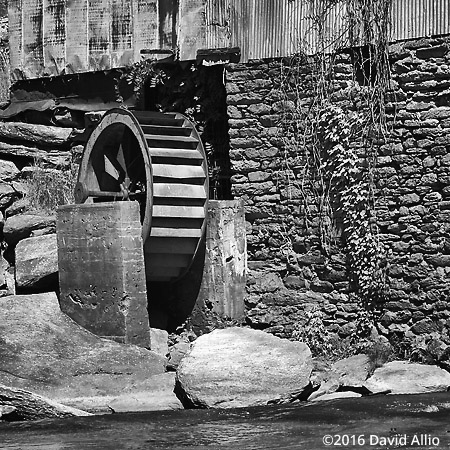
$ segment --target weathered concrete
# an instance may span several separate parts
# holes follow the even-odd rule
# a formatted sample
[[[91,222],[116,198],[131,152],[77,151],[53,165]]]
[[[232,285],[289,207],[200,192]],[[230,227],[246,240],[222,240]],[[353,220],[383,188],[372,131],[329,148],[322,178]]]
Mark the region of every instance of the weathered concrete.
[[[208,202],[208,222],[206,242],[206,252],[205,265],[201,290],[201,295],[210,306],[211,310],[221,316],[236,319],[242,318],[245,310],[244,301],[246,279],[247,257],[244,206],[242,200],[230,201],[213,201]]]
[[[150,333],[148,315],[144,259],[139,212],[139,204],[135,202],[108,202],[104,203],[60,206],[57,215],[57,232],[61,309],[78,323],[99,336],[111,338],[120,342],[131,343],[150,348]]]
[[[111,408],[117,411],[125,411],[180,408],[181,404],[173,393],[174,383],[174,375],[165,373],[165,359],[153,352],[137,346],[120,344],[111,340],[101,339],[78,325],[60,310],[57,297],[54,293],[2,297],[0,301],[0,353],[1,357],[0,374],[0,383],[13,388],[24,389],[67,405],[91,411],[111,412]]]
[[[186,406],[225,408],[263,405],[287,397],[300,395],[308,384],[312,368],[311,352],[306,344],[280,339],[262,331],[234,327],[217,330],[201,336],[195,341],[189,354],[182,359],[177,371],[177,395]]]

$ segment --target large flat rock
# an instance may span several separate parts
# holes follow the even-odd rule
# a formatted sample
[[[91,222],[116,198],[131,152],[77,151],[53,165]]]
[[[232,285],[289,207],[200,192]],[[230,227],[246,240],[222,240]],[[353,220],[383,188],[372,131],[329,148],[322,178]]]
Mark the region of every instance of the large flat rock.
[[[414,394],[447,391],[450,386],[450,373],[445,370],[433,365],[424,365],[402,361],[392,361],[375,370],[374,374],[364,383],[365,387],[374,393],[388,391],[392,394]]]
[[[90,411],[108,410],[111,404],[116,403],[116,407],[111,406],[112,410],[123,411],[181,408],[180,403],[173,393],[174,380],[165,371],[165,358],[148,350],[132,345],[127,345],[100,338],[82,328],[60,310],[58,300],[54,293],[0,297],[0,383],[11,387],[25,389],[54,400],[75,407],[87,407]]]
[[[200,337],[195,341],[189,354],[184,357],[177,371],[177,393],[186,406],[225,408],[261,405],[289,396],[290,394],[302,392],[308,384],[312,368],[311,352],[306,344],[284,340],[264,332],[250,329],[233,327],[214,331]]]

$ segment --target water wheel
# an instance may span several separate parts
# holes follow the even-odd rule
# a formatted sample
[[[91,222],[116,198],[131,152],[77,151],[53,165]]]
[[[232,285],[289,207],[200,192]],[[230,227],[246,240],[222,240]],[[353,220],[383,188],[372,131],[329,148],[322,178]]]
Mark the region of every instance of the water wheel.
[[[137,200],[140,206],[147,281],[171,281],[179,278],[189,269],[205,231],[208,190],[208,174],[205,153],[199,136],[193,124],[180,113],[132,112],[122,109],[112,109],[106,113],[87,141],[80,166],[75,193],[76,203]]]

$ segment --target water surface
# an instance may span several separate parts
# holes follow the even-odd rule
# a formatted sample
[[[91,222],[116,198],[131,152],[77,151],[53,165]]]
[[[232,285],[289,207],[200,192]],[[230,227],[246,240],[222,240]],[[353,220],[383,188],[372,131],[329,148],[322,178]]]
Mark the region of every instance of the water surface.
[[[198,449],[303,449],[346,448],[403,448],[426,449],[435,448],[450,449],[450,393],[437,393],[414,395],[378,396],[355,399],[345,399],[323,402],[224,410],[194,410],[115,414],[89,417],[16,423],[0,423],[0,449],[11,450],[77,450]]]

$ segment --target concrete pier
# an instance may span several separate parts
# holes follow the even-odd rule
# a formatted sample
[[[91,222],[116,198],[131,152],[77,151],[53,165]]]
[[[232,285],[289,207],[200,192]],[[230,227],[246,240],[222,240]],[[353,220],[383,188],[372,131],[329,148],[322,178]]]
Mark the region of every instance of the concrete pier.
[[[104,203],[68,205],[59,208],[57,214],[57,231],[60,292],[60,305],[62,310],[82,326],[97,335],[125,343],[135,344],[147,348],[151,348],[147,301],[145,268],[138,202],[106,202]]]

